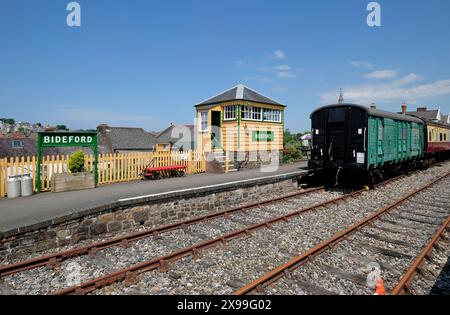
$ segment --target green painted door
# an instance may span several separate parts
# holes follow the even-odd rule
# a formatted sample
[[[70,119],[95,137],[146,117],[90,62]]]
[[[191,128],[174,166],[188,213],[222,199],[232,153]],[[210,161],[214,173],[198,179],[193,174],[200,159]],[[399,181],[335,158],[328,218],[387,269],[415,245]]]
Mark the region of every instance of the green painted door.
[[[212,111],[211,114],[211,128],[212,126],[211,134],[211,138],[212,148],[214,149],[218,148],[222,148],[221,141],[221,111]]]

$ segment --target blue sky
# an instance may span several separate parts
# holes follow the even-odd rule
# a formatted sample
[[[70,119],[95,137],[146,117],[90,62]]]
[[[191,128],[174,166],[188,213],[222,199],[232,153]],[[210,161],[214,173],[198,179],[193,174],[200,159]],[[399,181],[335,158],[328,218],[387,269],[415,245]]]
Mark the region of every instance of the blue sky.
[[[195,104],[226,89],[241,83],[288,105],[285,126],[294,131],[309,129],[309,114],[320,105],[337,101],[339,88],[343,88],[345,100],[369,105],[373,101],[382,109],[398,111],[404,99],[412,109],[420,105],[439,108],[446,113],[450,113],[450,0],[419,1],[411,0],[379,1],[382,9],[382,27],[369,28],[366,23],[368,1],[356,0],[293,1],[281,0],[166,0],[156,1],[132,0],[79,0],[81,7],[81,28],[71,28],[66,25],[66,0],[2,0],[0,6],[0,117],[11,117],[17,120],[55,124],[62,123],[72,128],[94,128],[101,123],[119,126],[137,126],[149,130],[163,130],[170,122],[193,124]]]

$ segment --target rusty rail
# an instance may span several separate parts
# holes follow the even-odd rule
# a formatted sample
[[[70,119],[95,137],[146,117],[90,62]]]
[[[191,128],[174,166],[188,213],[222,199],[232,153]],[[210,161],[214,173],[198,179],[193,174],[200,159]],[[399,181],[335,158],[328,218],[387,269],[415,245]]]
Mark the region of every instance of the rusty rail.
[[[167,271],[169,262],[173,262],[188,256],[197,256],[201,255],[201,251],[220,244],[227,246],[227,242],[233,239],[249,235],[254,231],[264,228],[271,228],[272,224],[283,221],[288,222],[291,218],[302,214],[306,212],[344,200],[360,194],[366,190],[359,190],[321,203],[261,222],[213,239],[201,242],[193,246],[182,249],[167,255],[134,265],[80,284],[75,286],[59,290],[53,294],[57,295],[80,294],[85,294],[110,284],[128,279],[135,279],[136,276],[142,273],[159,268],[163,272]],[[377,187],[387,184],[405,176],[400,176],[386,181],[377,185]]]
[[[424,186],[383,208],[356,224],[326,240],[302,254],[294,257],[285,263],[281,265],[252,282],[233,292],[233,295],[241,295],[246,294],[256,289],[259,291],[275,282],[286,274],[298,268],[312,258],[320,254],[329,248],[342,241],[361,228],[371,223],[389,210],[396,208],[400,204],[433,185],[449,176],[450,176],[449,172]]]
[[[323,190],[323,187],[320,187],[289,194],[268,200],[241,206],[179,222],[139,232],[134,233],[119,237],[64,251],[62,251],[39,257],[11,264],[0,267],[0,277],[9,275],[23,271],[45,266],[50,266],[67,259],[87,254],[93,251],[97,251],[117,246],[126,246],[130,243],[148,237],[164,233],[198,223],[235,213],[289,199]]]
[[[420,268],[422,268],[425,261],[432,251],[434,247],[440,240],[445,231],[450,227],[450,216],[449,216],[434,235],[417,258],[416,259],[403,276],[397,285],[392,291],[392,295],[404,295],[408,294],[410,286],[411,286]]]

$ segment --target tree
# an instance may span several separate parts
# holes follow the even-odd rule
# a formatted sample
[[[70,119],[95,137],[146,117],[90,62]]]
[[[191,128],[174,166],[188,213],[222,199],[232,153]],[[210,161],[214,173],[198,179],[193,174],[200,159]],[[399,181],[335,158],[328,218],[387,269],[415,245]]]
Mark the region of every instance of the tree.
[[[15,124],[15,120],[11,118],[0,118],[0,120],[7,124],[13,125]]]
[[[299,135],[297,134],[292,134],[289,129],[286,129],[284,133],[284,150],[283,161],[285,162],[289,162],[293,161],[300,160],[303,156],[300,150],[301,146],[301,142],[299,139]]]
[[[56,128],[57,130],[61,130],[65,131],[69,129],[65,126],[67,125],[57,125]]]

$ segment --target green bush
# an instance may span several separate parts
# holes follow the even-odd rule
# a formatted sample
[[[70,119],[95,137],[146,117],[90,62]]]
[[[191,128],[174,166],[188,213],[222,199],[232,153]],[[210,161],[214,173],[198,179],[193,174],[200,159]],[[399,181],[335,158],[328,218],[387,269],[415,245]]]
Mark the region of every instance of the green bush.
[[[301,146],[301,142],[299,140],[299,134],[293,134],[287,129],[284,133],[284,143],[283,162],[290,162],[300,160],[303,156],[300,150]]]
[[[300,150],[301,144],[297,141],[291,141],[287,143],[286,143],[284,147],[284,151],[283,160],[285,162],[295,161],[300,160],[303,156]]]
[[[83,172],[84,170],[84,155],[83,151],[78,151],[71,155],[71,156],[69,160],[69,169],[71,173],[76,173]]]

